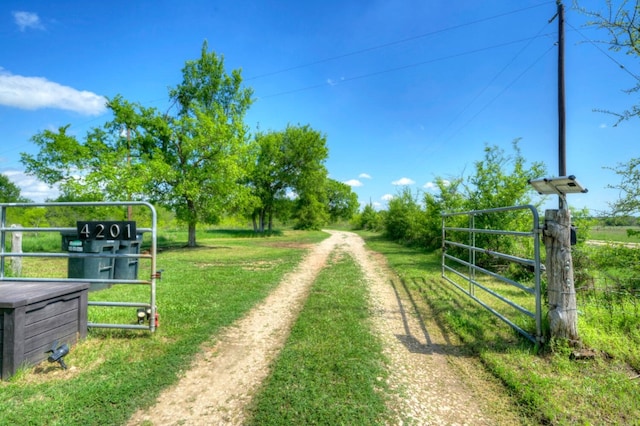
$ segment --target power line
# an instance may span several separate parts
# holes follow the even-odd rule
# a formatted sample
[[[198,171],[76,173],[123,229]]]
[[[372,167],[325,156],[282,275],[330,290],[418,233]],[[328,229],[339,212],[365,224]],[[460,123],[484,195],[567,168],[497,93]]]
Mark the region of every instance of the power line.
[[[547,21],[539,30],[534,37],[530,38],[526,45],[523,46],[499,72],[495,74],[493,78],[476,94],[473,99],[462,108],[459,112],[445,127],[442,131],[441,134],[445,132],[454,122],[460,118],[465,111],[483,95],[486,91],[515,61],[524,51],[528,49],[532,42],[537,38],[541,36],[542,32],[549,24]]]
[[[507,85],[495,96],[488,102],[475,114],[463,125],[454,132],[445,142],[447,142],[460,131],[468,125],[483,112],[494,102],[500,97],[516,83],[521,78],[532,68],[546,56],[556,45],[552,45],[541,55],[525,69],[515,78]]]
[[[640,76],[638,76],[633,73],[626,67],[609,54],[599,46],[592,40],[587,37],[578,29],[577,29],[567,22],[565,20],[565,24],[572,28],[575,31],[585,40],[592,45],[613,62],[619,66],[620,68],[631,76],[636,80],[640,81]]]
[[[369,52],[423,38],[439,34],[461,28],[485,22],[507,16],[543,6],[554,2],[552,1],[547,1],[539,4],[499,14],[469,22],[452,26],[445,28],[398,40],[338,55],[306,63],[262,74],[245,79],[245,81],[249,81],[284,73],[290,71],[308,67],[344,58]]]
[[[372,72],[346,78],[340,80],[339,84],[353,81],[388,73],[402,70],[451,59],[478,53],[528,41],[538,38],[550,35],[545,33],[530,37],[507,42],[454,54],[418,62]],[[258,97],[260,99],[265,99],[314,89],[327,86],[327,83],[320,83],[299,88]]]

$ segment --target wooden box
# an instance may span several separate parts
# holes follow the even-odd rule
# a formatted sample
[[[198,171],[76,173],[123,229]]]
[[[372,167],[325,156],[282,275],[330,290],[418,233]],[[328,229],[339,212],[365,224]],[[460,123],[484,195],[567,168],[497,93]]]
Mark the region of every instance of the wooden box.
[[[34,282],[0,281],[0,379],[5,380],[12,376],[21,367],[34,365],[46,359],[50,353],[47,353],[57,340],[59,346],[65,342],[70,346],[87,335],[87,313],[88,283],[56,282]]]

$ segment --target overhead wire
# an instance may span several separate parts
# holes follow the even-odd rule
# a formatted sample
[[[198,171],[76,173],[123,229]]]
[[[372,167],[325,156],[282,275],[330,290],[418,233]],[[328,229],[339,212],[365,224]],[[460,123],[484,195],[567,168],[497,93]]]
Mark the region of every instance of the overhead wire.
[[[530,38],[528,42],[506,63],[487,83],[454,117],[445,127],[442,131],[441,135],[469,109],[493,84],[516,60],[525,51],[530,47],[534,40],[541,37],[543,30],[548,27],[549,23],[547,21],[534,36]],[[448,137],[447,141],[451,139]],[[545,36],[549,34],[544,34]]]
[[[357,55],[416,40],[469,26],[474,25],[496,19],[525,11],[553,3],[555,1],[547,1],[535,5],[514,10],[498,14],[468,22],[413,36],[361,49],[346,53],[333,56],[326,58],[273,71],[246,78],[245,81],[249,81],[271,76],[324,63]]]
[[[551,45],[549,48],[538,57],[526,68],[508,84],[498,93],[491,99],[478,111],[448,138],[447,138],[446,142],[453,138],[458,132],[464,128],[483,112],[500,97],[508,90],[519,80],[532,68],[544,58],[548,53],[554,49],[555,45]]]
[[[632,72],[625,66],[609,54],[596,43],[592,40],[587,37],[578,29],[573,26],[569,23],[565,22],[566,25],[571,28],[575,31],[585,40],[593,46],[609,59],[617,65],[624,71],[636,80],[640,81],[640,76],[636,75]]]
[[[506,42],[453,54],[427,60],[404,65],[371,72],[351,77],[341,79],[336,85],[348,82],[375,76],[383,74],[402,70],[460,57],[478,53],[528,41],[530,42],[535,39],[549,34],[538,35],[521,39]],[[327,86],[329,84],[325,82],[294,89],[257,97],[260,99],[270,98],[310,90]]]

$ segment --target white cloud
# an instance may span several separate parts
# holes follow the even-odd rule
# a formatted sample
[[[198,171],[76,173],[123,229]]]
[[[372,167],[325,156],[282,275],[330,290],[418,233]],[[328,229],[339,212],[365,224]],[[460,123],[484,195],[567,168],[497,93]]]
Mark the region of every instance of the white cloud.
[[[28,12],[24,11],[14,11],[13,14],[16,25],[18,25],[19,29],[23,32],[27,29],[34,29],[43,30],[45,29],[40,20],[39,16],[35,13]]]
[[[364,179],[371,179],[371,176],[369,174],[365,173],[361,173],[358,177]]]
[[[411,185],[415,183],[412,179],[404,177],[400,179],[392,182],[393,185],[400,186],[404,186]]]
[[[352,179],[344,182],[343,183],[352,187],[359,187],[363,186],[363,183],[356,179]]]
[[[436,183],[431,181],[426,183],[425,183],[423,187],[428,190],[433,191],[439,190],[438,189],[438,187]],[[446,180],[442,180],[443,185],[446,187],[450,185],[450,181]]]
[[[106,111],[106,98],[88,91],[82,91],[50,81],[41,77],[26,77],[12,74],[0,68],[0,105],[30,110],[45,108],[55,108],[77,112],[86,115],[100,115]]]
[[[599,125],[600,130],[601,129],[604,129],[608,127],[607,124],[603,123]]]
[[[381,197],[381,200],[385,201],[389,201],[393,199],[395,197],[391,194],[386,194]]]
[[[437,185],[433,182],[426,182],[423,187],[428,190],[435,190],[437,189]]]
[[[10,181],[20,188],[20,195],[23,197],[36,202],[43,202],[47,199],[55,199],[59,194],[58,188],[51,188],[46,184],[32,176],[26,175],[23,171],[13,170],[9,170],[1,172],[10,179]]]

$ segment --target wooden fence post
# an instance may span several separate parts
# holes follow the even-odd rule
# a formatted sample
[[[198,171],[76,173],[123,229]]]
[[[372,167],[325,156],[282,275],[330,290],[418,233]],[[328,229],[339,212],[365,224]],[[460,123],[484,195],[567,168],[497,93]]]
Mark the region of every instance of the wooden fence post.
[[[558,210],[545,210],[545,219],[544,239],[546,250],[546,267],[548,284],[549,318],[551,337],[566,339],[573,345],[579,344],[579,339],[577,323],[577,310],[571,249],[571,220],[570,211],[564,207]],[[566,206],[566,201],[561,205]]]
[[[11,252],[16,253],[22,253],[22,232],[12,232],[11,248]],[[11,257],[11,268],[13,277],[20,277],[22,269],[22,257]],[[15,224],[10,227],[14,228],[18,228],[21,226]]]

